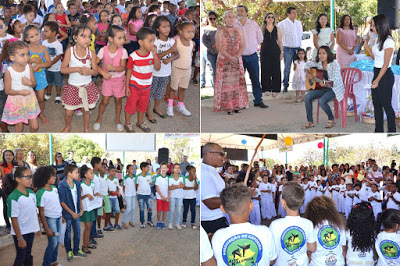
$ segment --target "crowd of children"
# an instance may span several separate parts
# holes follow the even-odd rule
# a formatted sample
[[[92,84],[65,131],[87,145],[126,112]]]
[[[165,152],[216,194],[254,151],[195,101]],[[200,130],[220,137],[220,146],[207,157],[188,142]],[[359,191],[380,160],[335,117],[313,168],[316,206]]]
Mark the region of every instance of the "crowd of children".
[[[42,166],[37,168],[34,174],[28,167],[18,166],[3,178],[3,192],[7,201],[8,217],[11,221],[11,234],[14,239],[16,251],[15,265],[33,265],[32,247],[35,233],[41,234],[40,223],[48,239],[48,244],[43,256],[43,265],[57,265],[58,243],[64,244],[68,262],[77,257],[85,257],[93,252],[97,245],[96,238],[106,237],[103,232],[127,229],[135,227],[134,220],[136,198],[140,209],[140,228],[146,228],[145,213],[147,209],[147,224],[158,229],[167,229],[165,223],[167,218],[169,223],[168,229],[175,227],[180,230],[186,226],[189,207],[191,212],[191,229],[198,229],[195,222],[196,210],[196,191],[198,187],[198,182],[196,176],[196,168],[189,164],[186,168],[186,176],[181,175],[181,165],[176,163],[173,167],[173,174],[167,175],[169,167],[167,162],[161,162],[159,169],[150,170],[150,164],[143,161],[140,165],[140,174],[135,174],[137,167],[129,163],[126,168],[126,175],[120,179],[116,176],[116,170],[114,166],[108,166],[98,157],[92,157],[90,164],[84,164],[79,168],[74,164],[65,164],[63,178],[59,181],[55,166]],[[157,225],[152,222],[152,199],[157,199]],[[125,209],[121,226],[119,222],[121,209]],[[80,222],[83,224],[82,242]],[[104,228],[100,228],[104,216]],[[111,217],[115,218],[112,225]],[[183,206],[183,218],[181,212]],[[37,213],[38,208],[39,220]]]
[[[185,116],[191,116],[191,112],[185,107],[185,93],[191,79],[197,86],[199,42],[199,27],[200,6],[193,3],[187,8],[185,1],[164,1],[160,3],[156,0],[127,1],[123,0],[107,2],[106,0],[85,2],[71,0],[67,2],[66,11],[60,0],[55,0],[53,5],[47,8],[42,0],[39,5],[34,1],[23,0],[21,4],[16,5],[9,1],[0,12],[0,61],[2,65],[0,73],[0,124],[3,132],[8,132],[8,125],[16,125],[15,132],[22,132],[25,124],[29,124],[31,132],[37,132],[39,125],[38,118],[44,125],[50,122],[45,113],[45,106],[52,96],[52,86],[56,87],[55,103],[62,104],[65,110],[65,126],[62,132],[70,132],[73,115],[83,116],[83,132],[89,132],[90,110],[95,108],[101,96],[102,97],[96,121],[92,128],[97,131],[101,128],[104,113],[111,97],[115,99],[115,127],[119,131],[135,132],[135,126],[145,132],[151,132],[144,119],[144,114],[150,123],[157,123],[154,114],[163,119],[174,116],[174,108]],[[168,105],[167,110],[161,110],[160,106],[163,96]],[[131,123],[130,117],[137,113],[137,123]],[[126,121],[122,122],[120,116],[123,109]],[[123,97],[127,97],[124,109],[122,102]],[[192,66],[195,66],[194,75],[192,79]],[[152,109],[153,98],[155,103]]]

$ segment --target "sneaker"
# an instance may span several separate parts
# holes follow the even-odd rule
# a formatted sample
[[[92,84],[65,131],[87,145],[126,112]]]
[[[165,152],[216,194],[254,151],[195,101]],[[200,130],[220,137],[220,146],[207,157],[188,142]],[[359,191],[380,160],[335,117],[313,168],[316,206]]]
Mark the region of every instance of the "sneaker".
[[[69,261],[73,261],[73,256],[74,258],[73,254],[72,250],[71,252],[70,250],[67,254],[67,260]]]
[[[161,229],[166,229],[166,226],[164,222],[162,222],[161,225]]]
[[[112,223],[110,222],[108,226],[112,228],[114,227]]]
[[[104,227],[103,230],[104,231],[114,231],[114,228],[113,228],[109,226],[108,227]]]
[[[191,116],[191,113],[186,109],[184,105],[180,107],[177,107],[176,109],[177,111],[182,113],[183,115],[187,116]]]
[[[192,82],[194,85],[198,85],[199,83],[196,79],[192,79]]]
[[[89,243],[93,245],[97,245],[97,241],[95,239],[91,239],[90,238]]]
[[[119,224],[115,224],[114,227],[115,229],[122,230],[123,229]]]
[[[145,122],[144,122],[140,124],[136,123],[136,126],[143,130],[143,131],[147,133],[151,131],[152,130],[148,127],[147,126]]]
[[[178,224],[174,226],[177,228],[175,229],[182,230],[181,226]]]
[[[174,115],[173,106],[168,106],[167,109],[166,115],[170,117],[173,117]]]
[[[142,223],[141,223],[140,227],[143,228],[147,227],[146,226],[144,222]]]
[[[102,235],[103,235],[103,233],[101,229],[98,229],[97,232],[97,234]]]
[[[94,123],[93,128],[93,129],[97,131],[100,130],[101,124],[99,123]]]
[[[117,130],[121,132],[122,131],[124,130],[124,126],[121,124],[117,124],[116,126]]]
[[[154,227],[154,223],[152,221],[148,221],[148,224],[152,227]]]
[[[156,229],[161,229],[161,223],[159,221],[156,225]]]
[[[181,228],[182,226],[182,229],[186,229],[187,228],[186,224],[182,224]]]
[[[79,116],[83,116],[83,114],[81,110],[82,109],[77,109],[75,112],[76,115]]]
[[[61,96],[57,95],[55,98],[55,102],[56,104],[60,104],[61,102]]]
[[[47,102],[49,99],[51,99],[52,95],[51,94],[47,94],[47,92],[44,97]]]
[[[104,236],[105,235],[101,235],[96,233],[93,237],[94,238],[103,238]]]
[[[126,125],[124,125],[125,130],[128,132],[135,132],[133,128],[134,128],[133,123]]]
[[[173,228],[173,226],[171,222],[168,227],[168,229],[172,230]]]
[[[126,223],[122,223],[122,227],[125,229],[129,229],[129,228]]]
[[[76,254],[73,255],[78,258],[83,258],[88,256],[80,249]]]

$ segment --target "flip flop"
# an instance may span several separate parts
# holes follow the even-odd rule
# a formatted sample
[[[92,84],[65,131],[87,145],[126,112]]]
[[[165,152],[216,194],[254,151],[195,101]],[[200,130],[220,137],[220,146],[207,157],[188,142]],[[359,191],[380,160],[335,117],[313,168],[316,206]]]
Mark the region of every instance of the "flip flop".
[[[150,119],[147,114],[145,114],[146,118],[152,123],[153,123],[153,124],[157,122],[156,119]]]
[[[154,107],[153,109],[153,113],[157,114],[159,116],[164,119],[165,118],[166,118],[165,114],[161,114],[155,111]]]

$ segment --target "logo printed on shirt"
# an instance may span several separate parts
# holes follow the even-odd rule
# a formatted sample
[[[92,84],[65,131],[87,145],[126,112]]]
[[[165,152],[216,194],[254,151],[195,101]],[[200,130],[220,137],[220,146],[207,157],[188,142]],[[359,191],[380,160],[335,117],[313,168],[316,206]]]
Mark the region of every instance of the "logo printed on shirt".
[[[322,247],[326,249],[333,249],[337,247],[339,243],[340,239],[340,234],[335,227],[332,227],[328,225],[326,225],[319,229],[318,234],[318,240]]]
[[[230,266],[237,265],[247,266],[254,265],[258,265],[258,264],[262,257],[263,249],[262,245],[260,241],[256,236],[249,234],[240,234],[230,237],[224,244],[222,250],[222,256],[225,263]]]
[[[395,259],[399,258],[400,254],[399,251],[400,249],[398,244],[391,240],[385,240],[380,243],[380,249],[385,259]]]
[[[297,252],[298,251],[305,245],[306,239],[305,233],[303,229],[297,226],[290,226],[282,233],[281,238],[281,246],[284,251],[291,255]]]

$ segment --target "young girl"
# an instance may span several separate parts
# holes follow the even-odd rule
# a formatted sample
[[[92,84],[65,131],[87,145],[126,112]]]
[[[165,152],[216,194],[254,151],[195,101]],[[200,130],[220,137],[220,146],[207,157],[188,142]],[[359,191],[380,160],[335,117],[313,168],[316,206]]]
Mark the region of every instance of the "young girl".
[[[71,24],[67,15],[65,14],[63,4],[60,2],[58,2],[55,6],[57,12],[55,15],[55,19],[61,31],[63,31],[67,36],[67,28],[71,28]],[[63,50],[65,51],[67,47],[67,39],[62,40],[64,41],[60,41],[63,46]]]
[[[382,207],[381,202],[382,204],[382,198],[380,192],[379,193],[377,184],[373,183],[372,185],[371,183],[371,191],[368,195],[368,201],[370,202],[373,209],[374,215],[376,220],[379,213],[382,212]]]
[[[114,96],[115,106],[116,110],[115,123],[118,131],[122,131],[124,128],[120,120],[120,116],[122,108],[122,99],[125,95],[125,68],[128,57],[127,51],[123,47],[125,36],[125,32],[123,28],[117,25],[113,25],[109,27],[107,34],[108,45],[100,49],[97,56],[97,65],[102,61],[102,67],[98,66],[98,71],[103,77],[102,94],[102,98],[97,119],[93,127],[96,131],[100,130],[102,118],[111,96]]]
[[[322,185],[322,181],[320,180],[318,180],[317,183],[318,189],[317,187],[316,197],[323,196],[325,191],[325,189]]]
[[[173,173],[174,174],[170,175],[168,183],[169,183],[170,197],[170,201],[169,224],[168,229],[173,229],[174,212],[176,208],[175,223],[175,227],[179,230],[181,230],[180,221],[182,204],[183,200],[184,192],[183,188],[185,187],[184,180],[184,176],[180,175],[181,171],[180,165],[176,163],[173,167]]]
[[[347,221],[347,226],[348,230],[346,231],[347,247],[346,261],[348,266],[365,265],[374,265],[373,252],[374,245],[377,234],[376,231],[376,224],[373,213],[372,206],[367,202],[360,202],[362,203],[355,204],[351,211]]]
[[[324,193],[324,196],[326,196],[330,198],[331,198],[331,189],[329,183],[330,182],[326,182]]]
[[[194,42],[191,40],[194,38],[195,30],[193,23],[186,21],[179,21],[177,24],[177,28],[179,36],[179,39],[176,40],[176,47],[180,57],[172,62],[171,85],[171,91],[169,97],[168,104],[167,115],[171,117],[174,116],[173,106],[175,94],[176,91],[178,91],[178,105],[176,110],[186,116],[191,116],[191,113],[185,108],[184,101],[185,91],[189,84],[191,75],[192,53],[195,46]]]
[[[107,38],[106,36],[107,30],[109,26],[109,20],[108,22],[109,16],[109,12],[105,9],[101,11],[99,15],[100,16],[100,20],[98,24],[97,22],[97,27],[99,30],[101,34],[101,36],[98,36],[96,39],[96,53],[98,53],[100,49],[106,45],[107,45]]]
[[[156,37],[155,44],[157,47],[157,52],[158,56],[162,62],[160,71],[153,70],[153,80],[152,82],[149,103],[147,106],[147,111],[146,116],[150,122],[155,123],[156,121],[153,116],[153,112],[164,119],[166,117],[164,113],[160,110],[160,105],[162,97],[162,93],[164,88],[167,84],[171,73],[171,62],[180,57],[176,50],[176,46],[175,41],[171,36],[171,24],[168,18],[164,16],[159,16],[161,17],[157,17],[153,25],[153,29],[156,33],[157,39]],[[154,96],[155,102],[154,107],[152,113],[151,103]]]
[[[40,44],[40,32],[38,28],[34,25],[29,25],[24,28],[24,32],[23,34],[25,42],[28,43],[29,49],[29,54],[30,58],[29,62],[32,66],[33,71],[36,82],[35,90],[38,101],[41,111],[39,117],[43,124],[48,124],[49,120],[44,114],[45,100],[45,89],[48,85],[45,69],[51,66],[51,61],[49,53],[47,47]]]
[[[68,36],[66,32],[64,32],[60,27],[58,33],[59,33],[58,37],[58,41],[61,43],[65,42],[65,40],[68,40]],[[47,14],[46,14],[43,20],[43,25],[48,21],[57,22],[55,14],[49,13]],[[65,51],[64,47],[63,45],[63,48]]]
[[[95,42],[99,37],[100,36],[99,31],[97,28],[97,22],[95,16],[91,13],[83,13],[80,17],[79,21],[81,25],[82,24],[86,24],[91,30],[90,42],[89,49],[95,52]]]
[[[344,261],[343,251],[346,245],[345,225],[345,221],[335,208],[335,204],[330,198],[322,196],[323,197],[317,197],[311,200],[307,205],[304,217],[310,220],[314,226],[313,239],[317,239],[317,244],[316,251],[311,254],[311,261],[310,265],[345,265],[345,259]]]
[[[83,244],[82,251],[90,255],[91,251],[87,248],[95,249],[96,247],[95,245],[89,244],[90,234],[92,223],[96,221],[96,215],[95,210],[88,210],[88,201],[94,200],[94,191],[93,193],[94,184],[92,181],[94,177],[93,170],[87,167],[87,165],[83,165],[80,170],[80,177],[82,181],[81,184],[81,194],[82,204],[84,212],[80,218],[80,221],[84,223]]]
[[[147,16],[144,22],[143,27],[153,28],[152,27],[153,25],[155,20],[157,17],[157,15],[155,14],[151,14]]]
[[[34,239],[34,233],[37,232],[40,237],[40,231],[38,218],[36,210],[36,198],[34,192],[30,188],[32,183],[31,179],[32,175],[31,171],[25,167],[17,167],[13,174],[7,174],[4,179],[3,191],[7,202],[8,212],[8,218],[11,218],[12,227],[11,228],[11,235],[13,236],[16,253],[16,257],[13,265],[33,265],[33,257],[31,254],[32,247]]]
[[[196,176],[196,168],[190,165],[186,166],[186,170],[189,174],[188,176],[184,178],[184,182],[185,186],[184,189],[183,204],[184,208],[183,213],[183,218],[182,227],[186,229],[186,222],[189,209],[189,205],[190,206],[191,216],[191,223],[192,229],[197,229],[199,228],[195,225],[196,207],[196,192],[198,188],[198,184]]]
[[[96,76],[98,74],[96,61],[96,53],[89,49],[91,30],[87,25],[81,24],[76,26],[73,33],[73,38],[74,44],[66,51],[64,59],[62,63],[61,70],[61,74],[69,74],[68,84],[64,89],[62,93],[62,103],[64,104],[65,112],[65,121],[66,125],[62,132],[69,132],[71,129],[71,123],[74,110],[81,108],[83,112],[84,128],[84,132],[89,132],[89,109],[93,109],[98,101],[99,93],[97,86],[92,82],[92,76]]]
[[[128,17],[128,34],[130,41],[130,45],[128,51],[127,51],[129,55],[134,51],[139,49],[139,43],[138,45],[136,34],[139,29],[142,28],[143,24],[142,16],[142,12],[140,7],[132,7]]]
[[[337,185],[337,180],[335,180],[337,179],[333,180],[332,193],[332,199],[334,202],[336,206],[336,210],[339,211],[339,193],[340,189],[338,183]]]
[[[5,23],[5,22],[4,18],[0,17],[0,51],[1,53],[3,42],[6,40],[8,40],[12,38],[13,36],[7,33],[8,29],[8,27]]]
[[[306,75],[304,69],[305,64],[307,60],[307,58],[306,53],[304,49],[300,49],[297,51],[297,55],[294,62],[294,75],[292,85],[293,85],[293,89],[296,90],[296,102],[301,103],[299,102],[304,101],[305,97],[305,79]],[[300,98],[300,94],[301,92],[301,96]]]
[[[23,40],[22,37],[23,29],[21,21],[14,19],[10,22],[10,24],[8,28],[7,33],[11,35],[15,38],[21,41]]]
[[[268,211],[269,205],[269,201],[271,200],[269,196],[269,194],[271,190],[270,185],[268,182],[268,176],[266,175],[264,175],[262,179],[263,182],[262,182],[259,184],[260,196],[261,214],[263,219],[267,219],[266,218],[270,219]]]
[[[36,194],[37,205],[39,209],[39,216],[44,229],[48,238],[48,243],[43,260],[43,265],[48,266],[53,265],[57,263],[58,249],[58,237],[60,234],[62,218],[62,209],[60,202],[58,191],[55,185],[56,177],[56,173],[54,167],[50,166],[46,166],[37,168],[33,178],[33,186],[38,190]]]
[[[346,190],[345,180],[344,179],[340,179],[339,192],[338,202],[339,206],[339,212],[343,214],[345,209],[344,204],[345,201],[344,194]]]
[[[120,26],[124,28],[125,34],[124,49],[126,45],[130,44],[130,42],[128,34],[124,26],[123,26],[123,22],[120,14],[115,14],[111,16],[111,25],[116,25]]]
[[[346,186],[346,190],[344,194],[345,202],[345,216],[347,219],[349,215],[353,204],[354,192],[352,190],[352,186],[351,184],[347,184]]]
[[[104,7],[104,10],[108,11],[108,14],[111,15],[115,14],[115,11],[111,3],[107,3]],[[101,20],[101,15],[100,18]]]
[[[379,257],[378,264],[379,266],[384,265],[400,265],[400,258],[399,254],[400,246],[399,247],[400,239],[400,233],[399,235],[400,227],[400,211],[393,209],[388,209],[378,215],[378,228],[381,228],[383,225],[383,231],[378,234],[375,244],[375,248],[377,253]]]
[[[257,183],[255,179],[254,178],[251,182],[251,187],[255,189],[255,191],[256,195],[252,195],[253,209],[250,214],[249,217],[249,222],[252,224],[256,225],[260,225],[261,223],[260,203],[261,198],[260,194],[261,194],[259,189],[257,187]]]
[[[40,112],[39,105],[34,92],[32,88],[36,86],[36,81],[34,76],[32,67],[28,64],[29,58],[29,52],[28,45],[21,41],[16,41],[10,40],[13,42],[5,41],[3,48],[4,58],[14,62],[12,66],[8,67],[4,75],[4,81],[5,93],[8,95],[3,112],[2,121],[10,125],[16,125],[16,132],[22,132],[25,124],[29,123],[31,132],[36,132],[38,128],[38,122],[37,118]]]

